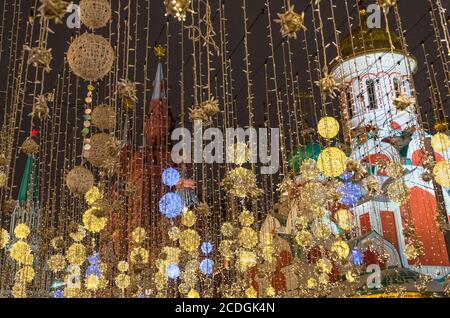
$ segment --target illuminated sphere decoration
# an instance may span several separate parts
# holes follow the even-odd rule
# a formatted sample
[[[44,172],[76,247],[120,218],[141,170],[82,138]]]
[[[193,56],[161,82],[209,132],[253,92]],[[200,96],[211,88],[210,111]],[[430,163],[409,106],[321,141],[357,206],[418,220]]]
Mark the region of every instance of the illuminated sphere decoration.
[[[106,26],[111,18],[111,6],[108,0],[81,0],[79,5],[80,11],[80,18],[81,22],[89,28],[92,29],[100,28]]]
[[[323,150],[320,154],[317,162],[317,166],[324,175],[328,177],[337,177],[341,175],[346,169],[347,157],[343,151],[338,148],[334,147],[330,147]]]
[[[205,259],[200,262],[200,271],[205,275],[210,275],[213,273],[214,261],[210,259]]]
[[[319,121],[317,129],[320,136],[327,139],[331,139],[337,136],[339,132],[340,127],[338,122],[335,118],[331,117],[324,117]]]
[[[180,274],[180,269],[178,265],[176,264],[171,264],[167,266],[166,273],[169,278],[175,280],[179,278]]]
[[[88,192],[94,185],[94,177],[91,171],[86,168],[82,166],[77,166],[71,170],[68,174],[66,178],[66,184],[72,194],[77,195],[82,195]]]
[[[443,152],[450,148],[450,138],[448,135],[441,133],[436,133],[431,139],[431,144],[434,150],[438,152]]]
[[[112,130],[115,128],[116,124],[116,112],[114,108],[108,105],[100,105],[96,107],[95,107],[92,113],[92,122],[95,126],[101,130]]]
[[[171,192],[169,192],[162,197],[159,202],[159,206],[160,212],[168,218],[171,219],[175,218],[180,215],[184,207],[182,199],[178,194]]]
[[[361,189],[359,185],[351,182],[347,182],[342,185],[338,187],[338,190],[342,195],[340,202],[348,207],[352,207],[357,204],[362,195]]]
[[[445,161],[441,161],[436,164],[433,170],[434,177],[436,182],[440,185],[444,187],[450,187],[450,161],[448,160],[443,160]]]
[[[85,33],[74,39],[69,48],[67,54],[67,58],[70,68],[74,74],[83,79],[89,81],[96,81],[102,78],[111,71],[114,61],[114,51],[109,42],[104,38],[102,36],[88,33]]]
[[[204,255],[209,255],[213,250],[213,246],[211,242],[203,242],[201,246],[201,249]]]
[[[177,18],[180,21],[184,21],[188,10],[191,3],[191,0],[165,0],[164,3],[166,7],[166,15],[170,15]]]
[[[164,170],[162,176],[162,180],[163,184],[169,187],[172,187],[176,185],[179,180],[180,180],[181,176],[178,170],[170,167]]]

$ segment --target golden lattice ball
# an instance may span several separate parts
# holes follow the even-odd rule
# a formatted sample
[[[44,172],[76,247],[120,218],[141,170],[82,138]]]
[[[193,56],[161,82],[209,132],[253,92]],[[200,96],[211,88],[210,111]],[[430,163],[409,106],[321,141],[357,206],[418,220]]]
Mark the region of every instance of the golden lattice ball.
[[[72,194],[77,195],[82,195],[89,191],[93,187],[94,183],[94,177],[91,171],[81,166],[77,166],[71,170],[68,174],[66,178],[66,184]]]
[[[21,151],[27,155],[29,155],[33,154],[39,150],[39,145],[30,137],[28,137],[23,143],[21,147]]]
[[[434,150],[438,152],[443,152],[450,148],[450,137],[447,135],[443,133],[436,133],[431,139],[431,144]]]
[[[101,79],[111,71],[114,60],[114,51],[109,42],[101,36],[89,33],[85,33],[75,39],[74,39],[69,48],[67,55],[69,65],[73,73],[85,80],[94,81]]]
[[[95,108],[92,113],[92,123],[98,128],[102,130],[112,130],[115,128],[116,124],[116,112],[114,108],[108,105],[100,105]]]
[[[318,133],[323,137],[329,139],[336,137],[338,135],[340,127],[338,122],[335,118],[331,117],[324,117],[319,121],[318,126]]]
[[[317,166],[324,175],[328,177],[337,177],[341,175],[346,169],[347,157],[343,151],[335,147],[330,147],[323,150],[320,154],[317,162]]]
[[[443,160],[445,161],[441,161],[436,164],[433,170],[434,177],[436,182],[440,185],[444,187],[450,187],[450,161],[448,160]]]
[[[94,29],[104,27],[108,23],[111,18],[111,6],[108,0],[81,0],[79,5],[80,11],[80,18],[81,22],[89,28]]]
[[[112,136],[106,133],[97,133],[91,137],[91,146],[90,155],[88,159],[91,164],[96,167],[102,167],[106,163],[108,159],[111,159],[115,157],[115,153],[117,144],[116,139]]]

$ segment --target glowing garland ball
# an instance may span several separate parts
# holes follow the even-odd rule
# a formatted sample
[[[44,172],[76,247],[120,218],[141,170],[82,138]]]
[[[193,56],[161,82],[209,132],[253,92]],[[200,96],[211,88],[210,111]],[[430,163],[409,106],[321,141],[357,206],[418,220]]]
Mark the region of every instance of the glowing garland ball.
[[[213,260],[209,259],[205,259],[201,261],[200,266],[200,271],[205,275],[211,275],[213,272],[214,263]]]
[[[341,209],[337,211],[335,217],[337,223],[340,228],[345,231],[351,230],[353,223],[353,216],[351,212],[345,209]]]
[[[111,6],[108,0],[81,0],[79,5],[80,13],[80,18],[81,22],[87,26],[88,28],[93,29],[104,27],[108,22],[111,18]]]
[[[346,169],[346,165],[347,157],[343,151],[338,148],[334,147],[330,147],[323,150],[320,154],[317,162],[317,166],[324,175],[328,177],[337,177],[341,175]]]
[[[164,3],[166,7],[166,15],[171,15],[175,17],[180,21],[184,21],[188,10],[191,3],[191,0],[165,0]]]
[[[175,218],[180,215],[184,208],[183,202],[182,199],[177,193],[169,192],[162,197],[159,202],[159,206],[160,212],[168,218],[171,219]]]
[[[66,178],[66,184],[72,194],[77,195],[82,195],[88,192],[94,185],[94,177],[91,171],[81,166],[77,166],[71,170],[68,174]]]
[[[88,81],[96,81],[102,78],[111,71],[114,61],[114,51],[109,42],[104,38],[102,36],[88,33],[84,33],[84,34],[74,39],[69,48],[67,54],[68,63],[74,74]]]
[[[178,265],[176,264],[171,264],[167,266],[166,273],[169,278],[175,280],[179,278],[180,274],[180,269]]]
[[[179,180],[180,180],[181,176],[177,169],[171,168],[172,167],[165,169],[162,175],[162,180],[163,184],[169,187],[172,187],[176,185]]]
[[[112,130],[115,128],[117,119],[116,118],[116,112],[114,108],[108,105],[100,105],[96,107],[95,107],[92,113],[92,122],[95,126],[101,130]]]
[[[339,132],[340,128],[338,121],[335,118],[331,117],[323,117],[319,122],[317,127],[319,135],[327,139],[331,139],[337,136]]]
[[[82,218],[84,228],[90,232],[94,233],[98,233],[100,232],[106,227],[108,220],[106,217],[100,217],[96,216],[95,211],[99,209],[95,207],[92,207],[85,211]]]
[[[4,229],[0,229],[0,250],[6,247],[9,242],[10,238],[8,231],[7,231]]]
[[[431,144],[434,150],[438,152],[443,152],[450,148],[450,138],[448,135],[441,133],[436,133],[431,139]]]
[[[441,161],[436,164],[433,170],[434,177],[436,182],[440,185],[444,187],[450,187],[450,161],[448,160],[443,160],[445,161]]]
[[[332,252],[336,253],[341,259],[346,259],[349,254],[350,249],[349,248],[348,244],[344,241],[336,241],[332,246]]]
[[[338,191],[343,194],[342,195],[340,202],[348,207],[352,207],[356,204],[357,204],[359,200],[362,196],[362,192],[360,186],[357,184],[351,182],[347,182],[342,185],[338,187]]]

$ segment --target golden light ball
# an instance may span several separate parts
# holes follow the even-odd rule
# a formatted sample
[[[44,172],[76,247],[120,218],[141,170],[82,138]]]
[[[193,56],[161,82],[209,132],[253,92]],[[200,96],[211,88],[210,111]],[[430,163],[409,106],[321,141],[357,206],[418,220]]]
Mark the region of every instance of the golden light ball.
[[[130,259],[132,263],[137,264],[147,264],[148,262],[149,257],[149,253],[145,248],[139,247],[137,247],[133,249],[130,254]]]
[[[85,278],[85,283],[86,289],[93,291],[96,291],[99,287],[100,283],[100,279],[95,275],[91,274]]]
[[[445,160],[437,163],[433,169],[434,178],[437,183],[443,187],[450,187],[450,160]]]
[[[180,229],[176,226],[174,226],[170,228],[168,232],[169,238],[173,241],[177,241],[179,239],[180,235]]]
[[[340,128],[338,121],[335,118],[331,117],[324,117],[319,121],[317,129],[320,136],[327,139],[331,139],[337,136],[339,132]]]
[[[36,142],[32,137],[28,137],[22,144],[20,149],[21,149],[22,152],[27,155],[31,155],[35,153],[39,150],[39,146]]]
[[[350,249],[348,245],[345,241],[340,240],[335,242],[334,242],[331,249],[339,258],[344,259],[349,255],[349,253]]]
[[[180,235],[179,243],[181,248],[188,252],[192,252],[196,250],[198,247],[200,243],[200,236],[195,230],[189,229],[188,230],[182,231]]]
[[[61,254],[57,254],[50,256],[50,257],[47,262],[47,264],[50,270],[55,273],[61,272],[65,270],[67,265],[66,258]]]
[[[239,221],[241,225],[242,226],[246,227],[251,226],[254,222],[254,218],[253,213],[247,210],[244,210],[239,216]]]
[[[121,289],[125,289],[129,287],[131,283],[131,278],[127,274],[123,274],[124,273],[117,275],[117,277],[115,279],[115,283],[117,287]]]
[[[30,232],[30,231],[29,227],[25,224],[22,223],[17,225],[14,231],[15,236],[19,239],[25,239],[29,236]]]
[[[109,21],[110,21],[112,12],[111,11],[111,6],[108,0],[81,0],[79,5],[80,13],[80,18],[81,22],[89,28],[92,29],[100,28],[106,26]]]
[[[441,133],[436,133],[431,139],[431,144],[434,150],[438,152],[444,152],[448,149],[450,148],[450,138],[447,134]]]
[[[328,177],[337,177],[341,175],[345,172],[346,168],[346,164],[347,158],[346,154],[338,148],[334,147],[330,147],[323,150],[318,157],[317,166],[324,175]]]
[[[94,177],[91,171],[86,168],[82,166],[76,166],[70,171],[66,177],[66,184],[70,192],[75,195],[82,195],[89,191],[93,187],[94,183]]]
[[[95,107],[92,113],[92,123],[98,128],[102,130],[114,130],[116,126],[116,112],[114,108],[108,105],[101,105],[96,107]]]
[[[337,224],[342,230],[347,231],[351,230],[353,226],[353,215],[349,210],[345,209],[341,209],[336,212],[335,218]]]
[[[243,227],[239,233],[238,238],[239,241],[242,246],[248,249],[251,249],[255,247],[258,243],[258,236],[256,231],[249,227]]]
[[[228,222],[226,222],[222,224],[221,228],[221,232],[223,236],[228,237],[232,236],[234,231],[234,228],[232,224]]]
[[[90,154],[88,160],[93,166],[98,168],[103,166],[108,160],[114,159],[117,155],[117,147],[118,143],[114,136],[106,133],[97,133],[91,137],[90,146],[91,144]]]
[[[190,298],[200,298],[200,294],[198,293],[199,292],[193,289],[192,289],[188,292],[187,297]]]
[[[85,199],[88,204],[88,205],[92,205],[97,201],[101,199],[102,199],[103,195],[99,188],[95,186],[94,186],[89,190],[87,191],[85,195]]]
[[[95,214],[96,207],[90,207],[83,215],[83,224],[84,228],[90,232],[94,233],[98,233],[102,231],[106,226],[108,221],[108,217],[97,217]]]
[[[74,74],[88,81],[96,81],[104,77],[111,71],[114,61],[114,51],[107,39],[99,35],[88,33],[84,33],[73,40],[67,52],[67,59],[70,68]]]
[[[245,250],[241,250],[238,255],[238,260],[236,264],[237,268],[239,271],[244,272],[248,269],[256,265],[257,260],[254,252]]]
[[[137,227],[137,228],[133,230],[132,234],[132,238],[135,243],[140,244],[146,239],[146,233],[145,229],[141,227]]]
[[[125,261],[120,261],[117,266],[118,270],[123,273],[127,271],[128,271],[129,267],[129,264]]]
[[[196,217],[195,213],[191,210],[189,210],[181,214],[181,222],[184,226],[188,227],[192,227],[196,222]]]
[[[70,264],[76,265],[80,266],[83,265],[86,259],[86,250],[85,246],[79,243],[73,243],[68,249],[66,253],[66,257]]]
[[[296,235],[295,239],[298,245],[302,247],[308,247],[312,246],[313,242],[313,237],[311,233],[307,231],[303,230],[304,231],[298,231],[300,232]]]
[[[11,258],[16,261],[23,264],[30,265],[30,261],[32,264],[32,258],[30,245],[27,242],[23,241],[18,241],[11,246],[10,253]],[[30,260],[31,257],[31,262]]]

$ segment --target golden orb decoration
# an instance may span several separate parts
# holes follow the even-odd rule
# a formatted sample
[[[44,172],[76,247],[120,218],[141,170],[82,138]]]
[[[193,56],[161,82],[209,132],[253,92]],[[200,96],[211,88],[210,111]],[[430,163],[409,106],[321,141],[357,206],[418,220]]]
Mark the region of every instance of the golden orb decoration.
[[[337,136],[339,132],[340,128],[338,121],[335,118],[331,117],[324,117],[319,121],[317,129],[320,136],[327,139],[331,139]]]
[[[131,279],[129,275],[123,273],[118,275],[117,276],[115,279],[115,283],[117,287],[123,290],[129,287],[131,283]]]
[[[431,139],[431,144],[434,150],[438,152],[443,152],[450,148],[450,137],[447,135],[443,133],[436,133]]]
[[[198,292],[199,291],[197,291],[193,289],[192,289],[188,292],[187,297],[190,298],[200,298],[200,296]]]
[[[100,280],[96,275],[92,274],[85,278],[85,285],[87,290],[95,291],[99,288],[100,282]]]
[[[192,227],[196,222],[196,217],[195,213],[191,210],[189,210],[181,214],[181,222],[184,226],[188,227]]]
[[[92,29],[100,28],[106,26],[111,18],[111,6],[108,0],[81,0],[79,5],[80,13],[80,18],[81,22],[89,28]]]
[[[123,273],[128,271],[129,267],[129,264],[125,261],[120,261],[117,266],[118,270]]]
[[[82,195],[88,192],[94,185],[94,177],[91,171],[86,168],[82,166],[77,166],[71,170],[68,174],[66,178],[66,184],[72,194],[77,195]]]
[[[256,231],[249,227],[245,227],[243,228],[242,228],[238,236],[239,243],[245,248],[250,249],[254,248],[258,243],[258,236]]]
[[[66,253],[66,257],[70,264],[81,266],[85,262],[86,258],[86,249],[84,245],[80,243],[73,243],[68,249]]]
[[[348,245],[345,241],[340,240],[335,242],[334,242],[331,249],[339,258],[344,259],[349,255],[349,253],[350,249]]]
[[[100,209],[96,207],[92,207],[85,211],[83,215],[83,222],[84,228],[90,232],[94,233],[98,233],[102,231],[106,226],[108,221],[107,217],[101,217],[97,216],[96,211]]]
[[[139,247],[137,247],[133,249],[130,254],[130,259],[132,263],[137,264],[147,264],[148,262],[149,257],[149,253],[145,248]]]
[[[182,248],[188,252],[192,252],[196,250],[198,247],[200,243],[200,236],[195,230],[189,229],[186,230],[181,232],[179,241],[181,249]]]
[[[32,137],[28,137],[23,143],[20,148],[23,153],[27,155],[31,155],[35,153],[39,150],[39,146],[36,142]]]
[[[233,225],[231,223],[227,222],[226,222],[222,224],[221,228],[221,232],[223,236],[227,237],[231,237],[233,235],[234,229]]]
[[[101,199],[102,199],[103,195],[99,188],[95,186],[93,186],[90,190],[86,192],[85,197],[86,202],[91,206],[96,202]]]
[[[68,63],[74,74],[88,81],[96,81],[104,77],[111,71],[114,61],[114,51],[109,42],[104,38],[102,36],[88,33],[84,33],[84,34],[74,39],[69,48],[67,54]]]
[[[100,105],[96,107],[95,107],[92,113],[92,123],[98,128],[102,130],[114,130],[116,126],[116,112],[114,108],[108,105]]]
[[[133,230],[132,234],[132,238],[135,243],[140,244],[146,239],[146,233],[145,229],[141,227],[137,227],[137,228]]]
[[[440,185],[444,187],[450,187],[450,160],[445,160],[437,163],[434,168],[433,171],[435,181]]]
[[[88,159],[91,164],[96,167],[102,167],[108,160],[113,159],[117,156],[118,152],[118,145],[117,141],[114,136],[106,133],[97,133],[91,137],[91,147],[90,154]]]
[[[387,194],[388,198],[392,201],[400,204],[404,204],[408,202],[410,197],[410,190],[406,184],[402,180],[398,180],[389,185],[387,189]]]
[[[346,169],[347,156],[343,151],[338,148],[334,147],[330,147],[323,150],[318,157],[317,166],[324,175],[328,177],[337,177],[344,173]]]
[[[66,258],[61,254],[55,254],[50,257],[47,262],[48,267],[52,272],[56,273],[64,271],[66,269],[67,261],[66,263]]]
[[[347,231],[351,230],[353,226],[353,215],[349,210],[345,209],[341,209],[336,212],[335,218],[337,224],[342,230]]]
[[[239,216],[239,221],[241,225],[241,226],[246,227],[251,226],[254,222],[254,218],[253,213],[247,210],[244,210]]]
[[[30,231],[29,227],[25,224],[21,223],[23,224],[19,224],[15,227],[14,234],[18,239],[25,239],[29,236],[30,232]]]
[[[10,254],[11,258],[19,263],[21,263],[27,265],[31,265],[33,261],[33,258],[31,254],[31,249],[28,243],[24,241],[20,240],[12,245],[10,250]]]
[[[164,4],[166,8],[166,15],[170,15],[176,18],[180,21],[185,21],[186,15],[189,9],[192,0],[164,0]]]

